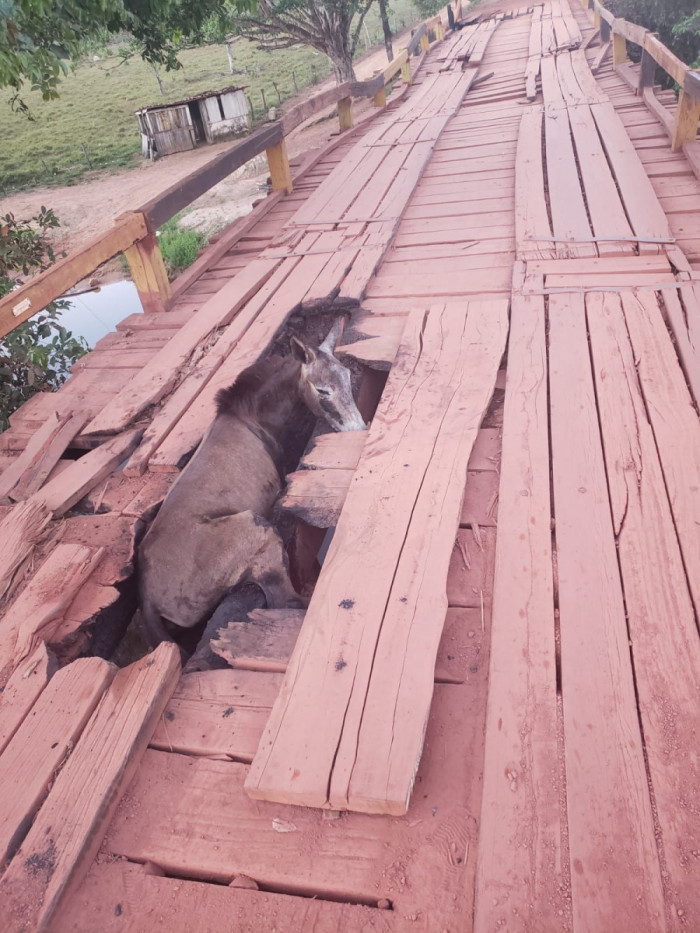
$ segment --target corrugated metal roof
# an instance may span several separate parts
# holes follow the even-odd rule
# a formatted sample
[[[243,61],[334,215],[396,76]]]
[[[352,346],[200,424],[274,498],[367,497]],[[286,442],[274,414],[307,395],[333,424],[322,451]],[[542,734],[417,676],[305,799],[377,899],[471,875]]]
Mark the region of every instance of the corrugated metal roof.
[[[192,102],[231,92],[246,90],[248,86],[228,86],[220,89],[203,92],[182,100],[156,104],[141,108],[135,111],[135,113],[148,112],[162,110],[166,110],[173,107],[183,106]]]

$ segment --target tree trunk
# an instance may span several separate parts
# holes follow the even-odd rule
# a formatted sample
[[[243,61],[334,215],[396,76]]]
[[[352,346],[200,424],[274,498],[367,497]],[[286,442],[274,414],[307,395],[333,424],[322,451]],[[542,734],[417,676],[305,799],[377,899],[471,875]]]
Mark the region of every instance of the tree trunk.
[[[230,72],[232,75],[236,73],[234,60],[232,52],[232,46],[230,42],[226,42],[226,47],[229,65]]]
[[[389,63],[393,58],[392,34],[388,16],[387,5],[387,0],[378,0],[379,7],[383,31],[384,37],[384,42]]]
[[[353,66],[352,57],[349,51],[342,43],[329,43],[327,54],[333,65],[335,72],[337,84],[340,84],[346,81],[357,81]]]

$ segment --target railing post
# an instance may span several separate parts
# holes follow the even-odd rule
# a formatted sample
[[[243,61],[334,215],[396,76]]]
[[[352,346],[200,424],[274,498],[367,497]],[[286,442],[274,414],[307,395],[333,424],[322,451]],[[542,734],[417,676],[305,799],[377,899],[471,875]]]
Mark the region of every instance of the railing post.
[[[266,149],[266,154],[270,173],[272,188],[275,190],[285,190],[287,194],[291,194],[293,190],[293,186],[285,139],[283,138],[280,142],[273,146]]]
[[[352,100],[351,96],[338,100],[338,110],[339,126],[340,132],[348,130],[353,127]]]
[[[695,100],[685,91],[681,89],[679,96],[674,123],[671,144],[672,151],[678,151],[682,146],[684,142],[693,141],[697,137],[698,127],[700,120],[700,100]]]
[[[374,95],[373,99],[373,103],[375,107],[386,107],[386,86],[382,86],[382,88]]]
[[[155,233],[151,232],[123,252],[127,261],[132,279],[137,289],[144,313],[162,312],[167,311],[171,303],[171,290],[165,266]]]
[[[436,22],[434,27],[435,29],[436,39],[440,41],[444,39],[444,31],[441,19],[440,21]]]
[[[420,43],[420,47],[423,52],[429,51],[430,44],[429,41],[427,31],[421,36]]]
[[[409,58],[401,68],[401,75],[403,83],[410,84],[412,79],[411,67]]]
[[[651,54],[644,48],[642,52],[641,63],[639,75],[638,94],[642,93],[645,87],[649,87],[653,86],[655,76],[657,67],[657,63]]]
[[[628,60],[627,45],[626,39],[622,35],[616,34],[613,30],[613,65],[616,66],[624,63]]]

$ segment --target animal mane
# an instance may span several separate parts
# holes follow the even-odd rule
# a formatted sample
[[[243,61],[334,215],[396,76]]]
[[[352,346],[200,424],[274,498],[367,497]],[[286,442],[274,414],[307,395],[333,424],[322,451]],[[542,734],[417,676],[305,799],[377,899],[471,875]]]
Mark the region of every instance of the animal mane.
[[[266,359],[259,360],[241,372],[233,384],[219,391],[216,396],[217,414],[240,415],[250,414],[260,397],[261,391],[267,384],[273,381],[280,381],[287,377],[289,368],[295,361],[289,357],[272,356]]]

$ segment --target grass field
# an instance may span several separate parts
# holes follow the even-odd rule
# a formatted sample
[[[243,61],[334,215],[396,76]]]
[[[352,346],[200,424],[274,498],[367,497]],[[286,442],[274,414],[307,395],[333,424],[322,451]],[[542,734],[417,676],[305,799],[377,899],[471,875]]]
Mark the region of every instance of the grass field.
[[[181,52],[182,70],[161,74],[166,96],[161,96],[153,69],[138,58],[119,66],[118,56],[81,64],[61,82],[59,100],[44,102],[35,91],[24,95],[35,120],[12,112],[4,99],[0,98],[0,124],[3,129],[0,150],[0,194],[41,184],[71,184],[91,168],[124,167],[140,158],[140,137],[134,111],[142,106],[180,99],[208,90],[234,84],[245,85],[257,119],[299,90],[329,77],[330,63],[326,56],[304,47],[267,53],[259,51],[248,41],[240,40],[233,46],[236,67],[244,74],[230,75],[225,45],[213,45]],[[394,0],[393,24],[397,30],[420,19],[410,0]],[[381,29],[376,11],[371,11],[357,53],[363,54],[368,44],[380,41]]]

